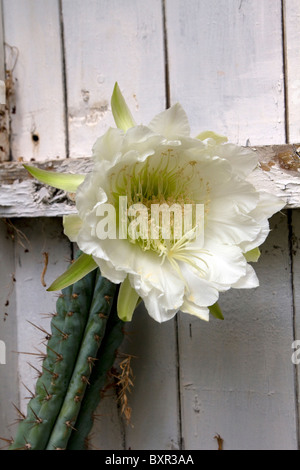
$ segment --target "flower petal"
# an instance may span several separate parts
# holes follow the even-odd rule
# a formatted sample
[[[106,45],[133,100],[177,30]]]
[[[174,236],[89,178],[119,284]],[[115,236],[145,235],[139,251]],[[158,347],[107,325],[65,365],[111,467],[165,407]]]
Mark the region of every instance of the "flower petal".
[[[212,315],[216,318],[222,320],[224,320],[224,316],[223,315],[220,307],[218,303],[216,302],[215,304],[209,307],[209,310]]]
[[[258,247],[257,247],[245,253],[244,252],[245,259],[246,257],[247,262],[257,262],[261,254],[261,253]]]
[[[206,243],[199,255],[206,265],[206,272],[205,279],[213,283],[221,291],[229,287],[245,275],[247,263],[239,247],[235,246],[217,244],[214,240],[206,240]],[[199,266],[204,269],[204,265],[199,262]]]
[[[187,300],[185,300],[180,310],[185,313],[192,314],[190,315],[196,316],[202,320],[207,321],[209,321],[209,309],[206,307],[200,307],[197,305]]]
[[[259,286],[259,281],[255,272],[252,266],[248,264],[247,265],[246,270],[246,274],[237,281],[236,283],[232,284],[233,289],[234,288],[240,289],[249,288],[255,288]]]
[[[84,277],[84,276],[98,267],[92,257],[83,253],[77,260],[73,262],[69,268],[60,276],[55,280],[47,290],[48,291],[55,291],[60,290],[76,282]]]
[[[167,321],[173,318],[176,314],[180,308],[172,309],[168,309],[162,304],[161,299],[163,294],[159,293],[154,290],[152,290],[147,297],[143,299],[146,308],[150,316],[156,321],[160,323]]]
[[[41,169],[24,164],[25,169],[34,177],[40,181],[44,183],[54,187],[60,189],[70,192],[75,192],[79,186],[85,179],[86,175],[76,174],[70,174],[54,172]]]
[[[93,147],[92,152],[95,163],[100,162],[107,160],[114,163],[122,154],[122,146],[124,138],[124,134],[122,130],[113,128],[109,128],[104,135],[97,139]]]
[[[157,115],[150,123],[148,127],[154,132],[161,135],[170,140],[175,140],[182,136],[190,136],[190,128],[187,116],[184,110],[179,103],[177,103],[165,111]]]
[[[131,321],[133,314],[139,300],[139,296],[133,288],[131,287],[130,282],[128,276],[121,285],[118,295],[117,308],[118,315],[121,320],[125,322],[126,321]]]
[[[111,100],[111,105],[112,111],[116,124],[118,128],[124,130],[125,132],[130,128],[135,126],[135,122],[123,96],[117,83],[115,84]]]
[[[227,142],[228,140],[229,139],[225,136],[219,135],[215,133],[212,131],[205,131],[201,133],[196,137],[196,138],[202,141],[203,141],[207,139],[212,139],[213,143],[217,144],[221,144]]]
[[[78,233],[79,231],[82,226],[82,220],[79,216],[75,214],[71,214],[63,217],[63,221],[64,231],[65,235],[69,238],[71,242],[76,242],[77,240]]]
[[[241,147],[230,143],[221,145],[209,145],[209,142],[207,146],[207,151],[210,155],[214,155],[227,160],[231,165],[234,172],[237,176],[244,178],[250,174],[254,170],[258,163],[258,159],[257,155],[253,150],[246,147]]]

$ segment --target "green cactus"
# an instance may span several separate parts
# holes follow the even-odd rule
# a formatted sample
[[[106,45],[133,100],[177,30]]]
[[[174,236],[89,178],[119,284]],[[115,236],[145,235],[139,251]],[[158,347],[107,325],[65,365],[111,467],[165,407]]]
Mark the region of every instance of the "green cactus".
[[[45,450],[66,449],[70,438],[74,443],[74,436],[77,432],[80,437],[80,441],[84,442],[91,428],[91,416],[99,400],[95,400],[89,405],[87,413],[82,413],[81,409],[86,407],[90,394],[97,394],[100,398],[100,391],[105,383],[106,376],[114,361],[116,351],[122,340],[124,323],[116,317],[115,304],[112,311],[113,300],[116,295],[116,285],[101,276],[99,269],[93,271],[71,286],[64,289],[56,304],[57,312],[53,317],[51,323],[51,334],[47,344],[47,354],[43,361],[42,372],[36,383],[35,395],[29,402],[27,410],[27,417],[19,424],[15,438],[9,449]],[[86,419],[89,424],[85,424]]]
[[[124,322],[118,318],[116,305],[112,307],[112,312],[108,320],[105,336],[98,351],[97,361],[90,377],[90,385],[83,399],[79,414],[75,426],[75,431],[73,430],[67,446],[67,450],[84,450],[88,448],[87,442],[87,438],[93,426],[93,415],[94,411],[101,399],[101,393],[106,383],[107,373],[112,367],[114,362],[115,352],[122,342],[124,335]]]

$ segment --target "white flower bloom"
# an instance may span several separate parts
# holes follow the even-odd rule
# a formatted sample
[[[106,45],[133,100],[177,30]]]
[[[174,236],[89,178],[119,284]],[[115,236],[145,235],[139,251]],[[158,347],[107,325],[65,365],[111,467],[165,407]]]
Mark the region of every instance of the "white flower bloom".
[[[231,288],[252,288],[258,286],[258,280],[252,267],[247,261],[245,254],[263,243],[269,232],[268,217],[284,207],[284,203],[273,196],[258,190],[246,179],[258,164],[256,155],[253,151],[223,142],[212,134],[204,134],[198,138],[191,138],[188,118],[180,105],[176,104],[169,109],[156,116],[148,126],[136,125],[130,118],[128,127],[120,109],[120,129],[110,128],[95,144],[93,149],[94,167],[77,189],[76,196],[77,216],[65,216],[64,221],[65,234],[86,254],[90,255],[100,268],[103,276],[115,283],[122,283],[132,289],[132,295],[142,299],[151,317],[160,323],[170,319],[180,310],[208,321],[210,307],[216,303],[220,293]],[[99,238],[97,227],[100,220],[99,208],[108,202],[119,211],[119,196],[127,196],[128,205],[141,204],[148,208],[153,204],[179,204],[183,209],[185,204],[204,204],[204,242],[196,238],[166,239],[161,236],[157,239],[132,238],[129,233],[126,238]],[[127,321],[133,312],[128,312]]]

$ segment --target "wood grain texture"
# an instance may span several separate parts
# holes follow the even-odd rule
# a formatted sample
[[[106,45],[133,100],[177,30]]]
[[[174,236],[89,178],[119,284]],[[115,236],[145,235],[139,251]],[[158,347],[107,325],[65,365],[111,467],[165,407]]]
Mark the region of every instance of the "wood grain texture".
[[[244,145],[248,142],[252,145],[283,144],[285,140],[283,62],[282,45],[281,0],[220,0],[216,1],[206,0],[189,0],[188,8],[185,0],[166,0],[166,12],[169,58],[171,103],[180,101],[191,117],[192,134],[197,136],[200,131],[208,129],[227,136],[230,141]]]
[[[147,123],[154,115],[162,110],[165,104],[164,61],[161,0],[126,0],[103,0],[99,1],[89,0],[63,0],[64,35],[65,39],[69,134],[70,157],[80,157],[89,155],[94,142],[110,125],[114,125],[110,107],[110,100],[114,85],[117,80],[137,122]]]
[[[22,383],[26,385],[30,390],[34,390],[37,374],[36,370],[28,364],[31,364],[40,370],[41,362],[38,356],[39,352],[45,353],[45,334],[28,322],[32,322],[48,331],[51,319],[51,314],[55,312],[55,307],[58,294],[46,292],[46,288],[61,274],[65,271],[72,257],[70,243],[62,233],[62,227],[60,218],[36,218],[34,219],[22,219],[14,221],[16,228],[26,236],[25,249],[16,238],[15,247],[15,276],[17,328],[13,337],[17,342],[20,397],[20,407],[22,411],[26,411],[28,392]],[[42,275],[45,265],[45,258],[43,253],[48,253],[48,264],[44,279],[46,286],[43,285]]]
[[[132,416],[129,424],[124,424],[125,449],[168,450],[179,449],[181,444],[178,388],[177,365],[177,350],[176,325],[174,320],[160,324],[151,319],[142,304],[136,311],[133,319],[127,330],[128,334],[122,348],[123,353],[133,355],[132,365],[134,377],[134,387],[128,396],[129,404],[132,408]]]
[[[272,231],[267,241],[263,246],[261,259],[255,267],[261,286],[254,290],[233,290],[222,295],[220,301],[226,321],[221,322],[213,319],[207,324],[187,316],[180,316],[180,359],[183,433],[186,449],[218,449],[214,437],[217,433],[224,439],[224,450],[242,450],[297,449],[293,363],[291,361],[291,346],[293,339],[293,330],[291,277],[288,238],[288,225],[286,215],[277,215],[272,220]]]
[[[9,125],[9,90],[9,83],[5,81],[7,80],[5,57],[4,33],[3,28],[3,13],[2,2],[0,2],[0,80],[7,84],[8,86],[5,87],[5,100],[5,104],[0,103],[0,162],[4,161],[8,161],[10,157],[10,141],[9,136],[10,132]]]
[[[34,158],[36,160],[66,157],[65,148],[64,101],[59,6],[58,0],[3,0],[5,42],[17,52],[13,60],[16,60],[13,76],[15,109],[12,115],[12,135],[11,148],[13,159],[17,161],[20,156],[27,160]]]
[[[60,216],[76,212],[74,197],[61,190],[57,190],[41,183],[31,177],[20,163],[11,162],[0,165],[0,217],[19,217]],[[300,207],[300,158],[296,152],[300,145],[281,145],[275,146],[253,147],[253,151],[257,151],[260,164],[258,168],[249,179],[257,188],[271,193],[283,199],[286,203],[286,208],[295,208]],[[92,170],[92,162],[91,157],[85,158],[56,160],[34,163],[34,166],[51,171],[86,174]]]
[[[15,427],[10,425],[15,422],[16,414],[12,404],[13,402],[17,407],[19,403],[18,364],[18,359],[15,352],[17,348],[17,341],[16,288],[14,280],[15,272],[14,243],[13,238],[15,234],[11,228],[4,220],[0,219],[0,298],[0,340],[4,342],[6,351],[5,364],[0,364],[0,436],[6,438],[10,438],[14,433]],[[0,448],[6,444],[3,440],[0,444]]]
[[[296,413],[296,417],[298,421],[298,441],[300,445],[299,423],[300,409],[300,393],[299,395],[300,387],[300,352],[299,354],[300,339],[300,267],[300,210],[294,210],[290,212],[290,237],[292,261],[293,289],[294,315],[294,340],[296,343],[291,345],[291,356],[295,355],[293,359],[295,376],[295,395],[297,404]]]
[[[300,22],[300,2],[297,0],[284,0],[285,23],[285,42],[286,64],[286,69],[287,81],[286,85],[287,89],[287,106],[288,128],[288,137],[290,142],[296,141],[300,141],[300,121],[299,117],[300,103],[300,30],[299,26]]]

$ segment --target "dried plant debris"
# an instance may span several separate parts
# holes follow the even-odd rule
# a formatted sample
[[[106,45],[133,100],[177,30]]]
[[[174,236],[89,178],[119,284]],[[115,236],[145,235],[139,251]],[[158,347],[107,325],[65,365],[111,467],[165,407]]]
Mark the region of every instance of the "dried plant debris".
[[[127,424],[129,424],[131,420],[132,409],[129,405],[128,398],[128,394],[131,394],[131,389],[134,385],[133,381],[134,379],[131,364],[132,359],[137,357],[132,355],[121,354],[121,357],[124,357],[118,365],[119,371],[113,375],[116,381],[117,398],[118,404],[120,407],[121,415],[125,417]]]

